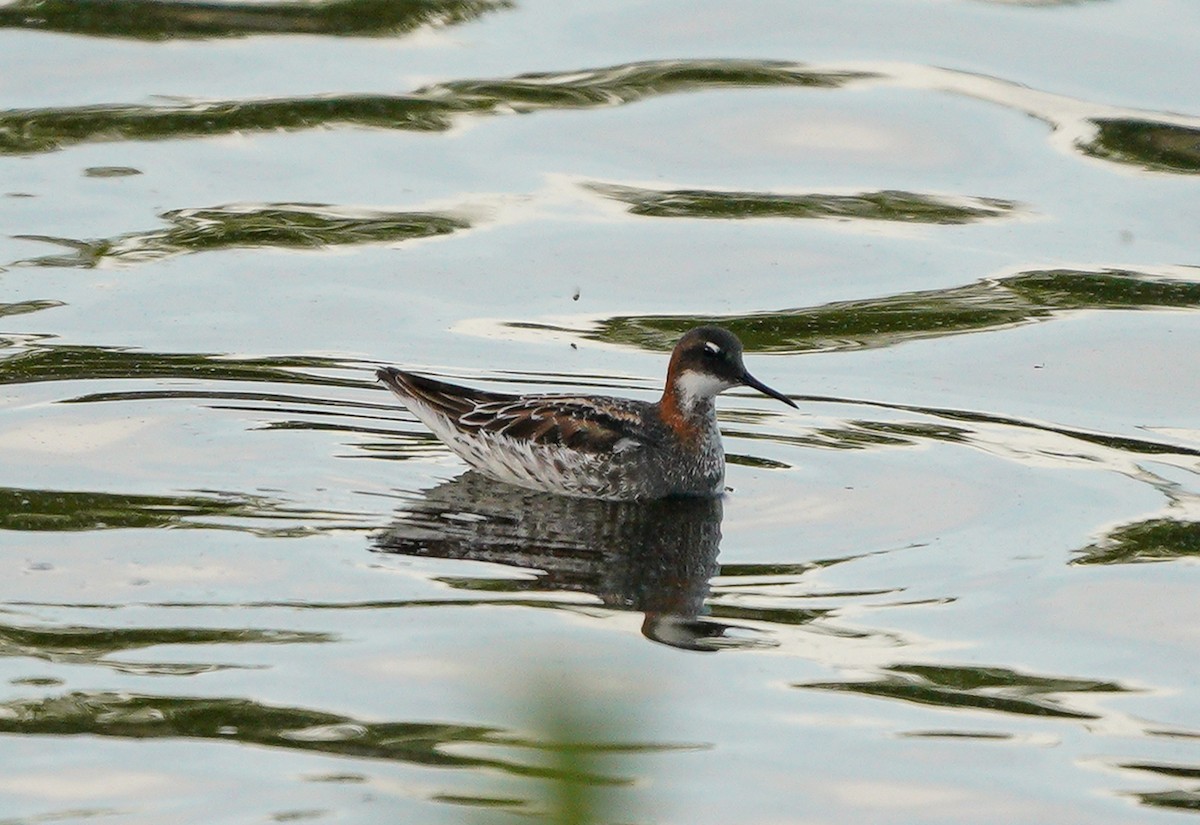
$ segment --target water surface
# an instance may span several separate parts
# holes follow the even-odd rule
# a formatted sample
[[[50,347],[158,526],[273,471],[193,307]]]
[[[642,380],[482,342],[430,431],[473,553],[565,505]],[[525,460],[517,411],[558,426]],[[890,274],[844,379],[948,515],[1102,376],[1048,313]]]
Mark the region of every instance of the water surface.
[[[1200,810],[1199,422],[1200,264],[1195,251],[1200,139],[1193,3],[1132,0],[693,4],[500,2],[107,3],[16,0],[0,7],[0,685],[0,819],[6,822],[521,821],[581,806],[595,822],[1174,822]],[[627,505],[573,501],[506,488],[473,475],[372,380],[377,364],[394,363],[493,389],[655,396],[673,340],[696,323],[722,323],[744,339],[750,369],[800,403],[799,413],[745,391],[719,403],[730,467],[721,501]]]

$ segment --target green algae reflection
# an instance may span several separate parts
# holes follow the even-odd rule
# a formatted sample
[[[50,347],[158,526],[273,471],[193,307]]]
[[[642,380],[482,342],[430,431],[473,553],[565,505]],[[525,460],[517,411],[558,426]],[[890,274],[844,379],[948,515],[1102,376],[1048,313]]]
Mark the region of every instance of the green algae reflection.
[[[399,94],[351,94],[251,100],[181,101],[153,105],[117,104],[0,110],[0,154],[25,154],[52,151],[78,143],[199,138],[227,134],[349,126],[428,132],[448,131],[457,118],[622,105],[662,95],[735,88],[787,87],[833,89],[855,83],[890,78],[878,72],[820,69],[789,61],[718,59],[642,61],[573,71],[522,74],[506,78],[451,80]],[[512,3],[363,0],[317,3],[187,3],[140,0],[119,3],[96,0],[22,0],[0,7],[0,27],[26,27],[148,39],[239,36],[261,32],[369,35],[392,34],[419,25],[457,22]],[[1162,117],[1094,117],[1086,120],[1093,136],[1076,142],[1075,149],[1090,156],[1151,171],[1190,174],[1200,173],[1200,129]],[[882,201],[871,209],[928,212],[928,205],[883,196],[896,194],[883,192],[865,195]],[[1032,112],[1058,129],[1065,124],[1051,114]],[[749,205],[756,210],[781,208],[769,201]],[[889,79],[905,83],[902,73]]]
[[[192,646],[246,644],[283,644],[332,642],[335,637],[324,633],[237,628],[137,627],[60,626],[56,625],[44,626],[0,624],[0,657],[33,658],[47,663],[102,666],[118,672],[145,675],[192,675],[245,666],[210,663],[133,662],[113,659],[111,654],[160,646]]]
[[[1157,518],[1125,525],[1114,530],[1101,540],[1082,549],[1072,563],[1082,565],[1160,562],[1188,558],[1200,558],[1200,522],[1165,518]]]
[[[31,313],[64,305],[62,301],[48,300],[32,300],[23,302],[7,303],[0,303],[0,317]]]
[[[1128,792],[1127,795],[1150,807],[1170,809],[1181,811],[1200,812],[1200,787],[1194,787],[1159,791]],[[1200,782],[1200,765],[1145,762],[1132,762],[1118,765],[1121,769],[1140,772],[1162,779],[1170,779],[1191,783]]]
[[[420,90],[414,94],[424,97],[456,99],[491,112],[501,105],[519,112],[548,108],[576,108],[625,104],[656,96],[725,88],[804,87],[819,88],[837,88],[849,82],[875,77],[874,73],[815,70],[796,62],[723,59],[707,60],[665,60],[636,62],[589,70],[523,74],[509,79],[452,81]]]
[[[169,224],[166,228],[128,234],[109,239],[81,240],[26,235],[21,238],[55,243],[71,251],[18,262],[27,265],[92,268],[103,263],[136,263],[185,253],[240,248],[320,249],[331,246],[377,243],[393,243],[448,234],[471,226],[466,219],[443,213],[391,211],[329,206],[324,204],[237,204],[217,207],[168,211],[159,216]]]
[[[465,755],[466,749],[452,746],[463,744],[501,748],[553,752],[562,746],[555,740],[519,735],[494,727],[468,724],[366,721],[347,716],[307,708],[266,705],[250,699],[227,697],[160,696],[110,692],[75,692],[38,699],[18,699],[0,703],[0,732],[21,735],[84,735],[130,739],[164,738],[223,741],[339,756],[387,760],[446,768],[485,768],[516,776],[555,779],[561,775],[554,765],[543,767],[512,758]],[[603,753],[639,753],[675,749],[679,746],[596,742],[577,745]],[[631,780],[591,772],[574,778],[601,785],[628,784]]]
[[[874,299],[838,302],[819,306],[740,315],[672,316],[619,316],[600,321],[594,329],[577,333],[594,340],[669,352],[682,333],[699,324],[720,324],[738,335],[749,351],[782,353],[853,350],[889,346],[907,341],[990,330],[1047,319],[1060,312],[1088,310],[1200,309],[1200,282],[1165,278],[1149,273],[1115,269],[1094,271],[1055,269],[1023,272],[1012,277],[982,281],[949,289],[905,293]],[[523,328],[539,328],[538,324],[512,323]]]
[[[145,351],[129,348],[38,343],[24,346],[17,352],[0,359],[0,385],[70,380],[128,379],[138,380],[169,379],[244,381],[350,387],[368,386],[372,382],[315,374],[315,370],[342,370],[348,367],[347,363],[335,359],[313,356],[235,357],[212,353],[174,353]]]
[[[354,126],[427,132],[449,130],[457,116],[505,114],[550,109],[576,109],[619,105],[654,96],[717,88],[781,86],[831,88],[871,75],[857,72],[817,71],[792,62],[729,60],[666,60],[631,63],[591,70],[521,75],[505,79],[452,81],[397,95],[339,95],[316,97],[180,103],[157,105],[108,105],[0,111],[0,154],[23,154],[51,151],[70,145],[89,142],[194,138],[226,134],[341,126]]]
[[[1126,118],[1095,119],[1096,134],[1092,140],[1077,144],[1082,151],[1094,157],[1140,167],[1149,171],[1189,174],[1200,174],[1200,129],[1157,121]]]
[[[49,698],[11,701],[1,704],[0,732],[24,735],[86,735],[140,739],[171,737],[176,738],[218,740],[337,754],[400,760],[432,765],[464,765],[487,764],[486,760],[443,754],[438,747],[455,742],[488,742],[495,732],[486,727],[427,724],[387,723],[361,723],[351,718],[300,708],[266,706],[250,699],[155,696],[124,693],[75,693]]]
[[[985,710],[1027,716],[1045,716],[1086,720],[1100,718],[1096,713],[1070,707],[1063,697],[1073,694],[1122,693],[1130,690],[1116,683],[1064,677],[1042,676],[1001,668],[912,664],[899,664],[887,668],[873,681],[818,682],[800,683],[793,687],[853,693],[861,695],[895,699],[953,709]]]
[[[9,110],[0,112],[0,154],[26,154],[52,151],[79,143],[194,138],[235,133],[309,129],[338,124],[420,131],[442,131],[451,127],[451,116],[463,108],[451,104],[401,95],[343,95],[326,97],[184,103],[165,105],[102,105],[58,108]]]
[[[1191,790],[1180,790],[1153,792],[1131,793],[1130,795],[1143,804],[1155,808],[1181,811],[1196,812],[1200,811],[1200,788]]]
[[[158,41],[181,38],[222,38],[264,34],[300,34],[334,36],[387,36],[401,34],[422,26],[447,25],[468,21],[492,11],[513,8],[509,0],[326,0],[322,2],[174,2],[164,0],[20,0],[0,7],[0,28],[19,28],[96,36]]]
[[[638,216],[731,219],[764,218],[867,220],[911,223],[960,224],[1009,215],[1016,207],[1016,203],[993,198],[949,197],[893,190],[847,194],[802,193],[792,194],[706,190],[655,190],[619,185],[593,183],[585,187],[606,197],[629,204],[629,212]]]
[[[327,512],[294,507],[263,496],[205,492],[158,495],[0,487],[0,530],[27,531],[80,531],[127,528],[193,528],[238,530],[266,536],[305,535],[321,527],[354,527],[354,514]]]

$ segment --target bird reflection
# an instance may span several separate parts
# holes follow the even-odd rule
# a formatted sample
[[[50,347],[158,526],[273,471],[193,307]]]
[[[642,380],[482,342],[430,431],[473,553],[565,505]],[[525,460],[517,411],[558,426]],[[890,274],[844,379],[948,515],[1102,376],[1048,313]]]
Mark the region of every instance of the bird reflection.
[[[762,645],[761,640],[736,638],[727,633],[734,627],[702,616],[711,578],[718,572],[717,558],[721,535],[722,502],[720,498],[684,498],[637,502],[615,502],[562,497],[498,483],[471,471],[429,490],[397,513],[397,520],[374,539],[376,551],[419,556],[489,562],[543,571],[535,586],[544,591],[575,591],[593,594],[608,608],[644,612],[643,635],[654,641],[691,651]]]

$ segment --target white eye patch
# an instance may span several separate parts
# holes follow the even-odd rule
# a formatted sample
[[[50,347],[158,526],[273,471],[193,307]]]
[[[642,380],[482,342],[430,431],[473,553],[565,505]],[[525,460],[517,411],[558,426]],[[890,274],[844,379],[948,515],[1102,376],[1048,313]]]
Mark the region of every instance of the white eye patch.
[[[722,350],[720,346],[713,342],[709,341],[705,342],[704,346],[706,350],[715,355],[721,354]]]

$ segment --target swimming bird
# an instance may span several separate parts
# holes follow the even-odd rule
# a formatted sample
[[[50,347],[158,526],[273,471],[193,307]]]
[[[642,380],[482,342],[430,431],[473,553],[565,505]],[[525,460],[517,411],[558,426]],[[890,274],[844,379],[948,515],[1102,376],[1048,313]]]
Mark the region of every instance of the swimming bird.
[[[495,393],[459,386],[390,367],[378,369],[377,377],[403,401],[407,408],[456,454],[486,476],[520,486],[569,496],[620,501],[656,499],[671,496],[718,496],[724,491],[725,457],[715,413],[715,395],[737,386],[748,386],[796,408],[791,399],[754,378],[744,367],[741,342],[730,331],[714,326],[700,326],[684,334],[672,352],[661,399],[654,402],[602,396],[546,394],[518,395]]]

